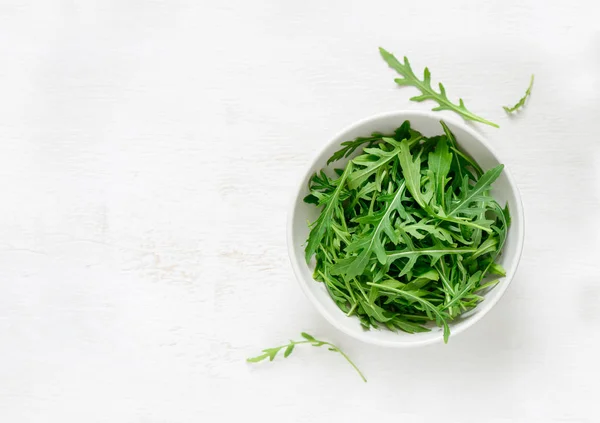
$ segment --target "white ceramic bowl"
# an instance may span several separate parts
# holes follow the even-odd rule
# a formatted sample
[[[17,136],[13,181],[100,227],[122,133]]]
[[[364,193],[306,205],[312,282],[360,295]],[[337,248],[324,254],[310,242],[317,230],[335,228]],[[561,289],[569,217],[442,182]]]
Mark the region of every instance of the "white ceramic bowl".
[[[442,117],[438,112],[398,111],[373,116],[358,122],[345,129],[329,140],[307,169],[294,197],[288,217],[287,239],[289,256],[297,279],[303,291],[320,313],[338,329],[355,338],[368,343],[391,347],[407,347],[428,345],[443,340],[442,329],[435,327],[430,332],[411,334],[383,329],[364,330],[356,317],[347,317],[336,305],[330,297],[323,283],[315,281],[312,277],[313,269],[306,264],[304,257],[304,247],[309,231],[307,221],[313,222],[318,216],[320,210],[313,205],[304,203],[303,199],[308,193],[308,183],[311,176],[317,171],[326,167],[326,161],[338,149],[343,141],[369,135],[373,132],[391,133],[406,120],[410,121],[412,127],[427,136],[431,136],[444,133],[439,123]],[[485,299],[474,309],[449,324],[451,332],[450,343],[452,338],[477,322],[494,306],[505,292],[515,273],[521,255],[524,238],[524,221],[522,204],[518,189],[507,166],[493,185],[492,194],[502,206],[508,202],[512,220],[502,254],[499,259],[507,273],[494,288],[485,294]],[[462,122],[444,117],[443,120],[454,134],[461,149],[471,155],[486,171],[502,162],[482,136]],[[336,167],[342,167],[349,159],[345,159],[332,164]]]

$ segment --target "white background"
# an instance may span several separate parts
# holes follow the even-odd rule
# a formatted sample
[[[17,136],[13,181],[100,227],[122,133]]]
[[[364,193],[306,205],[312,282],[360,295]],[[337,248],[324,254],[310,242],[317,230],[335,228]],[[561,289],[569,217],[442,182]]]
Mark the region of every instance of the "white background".
[[[94,3],[82,1],[0,2],[0,422],[35,422],[169,423],[238,421],[287,422],[378,421],[389,418],[399,422],[578,423],[599,421],[600,291],[600,138],[600,4],[596,1],[489,0],[485,1],[179,1],[112,1]],[[444,82],[451,98],[463,97],[469,109],[501,125],[500,130],[479,125],[519,182],[526,212],[526,241],[521,266],[507,294],[485,319],[448,343],[415,350],[389,350],[365,345],[338,332],[316,313],[297,285],[288,262],[285,240],[286,211],[294,189],[311,156],[336,132],[364,116],[404,108],[429,110],[434,104],[407,101],[416,91],[394,86],[394,74],[378,55],[377,46],[410,58],[416,70],[429,65],[435,80]],[[303,330],[341,345],[369,378],[365,385],[341,357],[315,347],[298,348],[289,359],[249,366],[243,360],[266,347],[279,345]],[[518,101],[533,73],[537,78],[527,109],[511,120],[500,107]]]

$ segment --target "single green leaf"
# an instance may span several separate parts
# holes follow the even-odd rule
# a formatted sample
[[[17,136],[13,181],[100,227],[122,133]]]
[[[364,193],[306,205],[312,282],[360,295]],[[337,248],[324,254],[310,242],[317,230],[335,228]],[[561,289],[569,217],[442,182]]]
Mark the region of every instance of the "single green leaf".
[[[442,138],[438,143],[434,152],[429,153],[429,167],[434,176],[434,189],[436,193],[434,197],[439,205],[445,210],[445,187],[448,181],[448,175],[450,171],[453,156],[449,151],[447,144],[446,138]]]
[[[459,149],[456,139],[454,135],[450,130],[446,123],[442,119],[440,123],[447,138],[448,143],[451,149],[454,154],[454,158],[457,164],[456,169],[460,171],[468,172],[470,170],[466,167],[469,166],[475,171],[477,178],[483,174],[483,171],[479,165],[468,155]],[[462,175],[463,174],[459,173],[459,178],[462,179]]]
[[[319,244],[325,235],[331,228],[336,207],[340,207],[338,201],[341,191],[348,176],[352,170],[352,164],[349,163],[341,177],[335,190],[329,198],[323,210],[316,221],[312,225],[309,235],[305,252],[306,261],[309,262],[311,258],[315,253]]]
[[[268,355],[269,359],[269,361],[273,361],[277,354],[283,347],[276,347],[274,348],[266,349],[262,350]]]
[[[389,151],[377,147],[363,149],[364,153],[351,161],[355,164],[362,167],[351,174],[348,179],[348,184],[351,189],[355,189],[367,180],[371,176],[382,170],[391,162],[397,158],[400,146],[398,142],[391,138],[382,138],[382,140],[394,146],[393,150]],[[419,133],[415,133],[412,138],[403,141],[406,145],[410,146],[417,143],[422,137]]]
[[[521,108],[525,105],[526,101],[531,94],[532,86],[533,88],[534,79],[534,75],[532,74],[531,76],[529,85],[524,95],[513,107],[503,106],[503,109],[509,114],[510,114],[516,111]]]
[[[388,65],[403,77],[394,80],[399,86],[412,86],[421,91],[421,95],[415,96],[409,100],[419,102],[426,100],[432,100],[438,103],[438,107],[433,108],[434,111],[449,110],[461,115],[464,119],[483,123],[498,128],[498,125],[480,117],[469,111],[465,106],[461,97],[459,100],[459,105],[454,104],[447,96],[446,91],[442,83],[439,84],[439,93],[434,90],[431,85],[431,75],[427,67],[425,68],[423,80],[420,80],[413,71],[407,58],[404,56],[404,63],[400,63],[395,56],[382,48],[379,49],[381,55]]]
[[[473,255],[469,257],[469,260],[475,260],[476,258],[489,253],[496,251],[499,241],[497,237],[491,236],[481,243],[478,248],[473,254]]]
[[[479,292],[487,289],[496,285],[499,281],[498,279],[495,279],[480,286],[476,288],[473,292]]]
[[[418,222],[406,224],[402,223],[397,227],[409,234],[414,238],[418,240],[421,240],[425,238],[427,234],[432,235],[439,240],[444,241],[450,244],[452,243],[452,235],[450,231],[438,225],[428,223],[428,219],[423,219]]]
[[[388,251],[387,254],[387,264],[388,266],[395,261],[402,258],[406,258],[409,260],[402,269],[399,275],[400,277],[408,273],[412,268],[416,262],[417,258],[421,256],[430,256],[434,262],[442,256],[449,254],[460,254],[473,253],[477,250],[470,248],[435,247],[417,249],[412,246],[408,246],[400,250]]]
[[[421,160],[418,154],[414,161],[410,151],[410,144],[404,140],[400,145],[398,154],[403,175],[405,179],[407,188],[417,203],[426,211],[430,210],[429,205],[429,201],[433,195],[432,191],[426,194],[421,191]]]
[[[262,361],[267,358],[269,358],[269,354],[265,354],[267,353],[254,357],[250,358],[248,358],[247,361],[248,362],[254,363]]]
[[[295,345],[293,341],[291,341],[291,342],[287,347],[285,350],[284,354],[284,358],[286,358],[291,354],[294,349]]]
[[[316,339],[312,336],[307,333],[303,332],[302,331],[301,336],[304,338],[309,341],[316,341]]]
[[[480,281],[482,276],[482,272],[478,271],[470,277],[467,283],[463,288],[458,290],[454,295],[451,301],[444,305],[442,310],[449,309],[463,299],[465,296],[474,291],[477,285]]]
[[[369,137],[357,137],[355,140],[343,142],[342,144],[342,148],[334,153],[328,160],[327,163],[328,165],[340,159],[348,157],[353,153],[359,148],[366,144],[369,148],[382,140],[380,139],[386,135],[375,132]]]
[[[500,264],[492,262],[489,267],[489,273],[500,276],[506,276],[506,270]]]

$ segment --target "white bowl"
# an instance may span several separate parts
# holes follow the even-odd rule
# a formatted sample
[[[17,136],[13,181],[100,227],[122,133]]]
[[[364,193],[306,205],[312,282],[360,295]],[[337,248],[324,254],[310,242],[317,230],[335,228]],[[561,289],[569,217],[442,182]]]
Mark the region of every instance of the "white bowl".
[[[429,332],[410,334],[399,331],[395,332],[384,329],[364,330],[355,316],[347,317],[337,306],[330,297],[323,283],[315,281],[312,276],[313,269],[307,265],[304,256],[304,246],[309,233],[307,222],[312,222],[318,217],[319,209],[313,205],[304,203],[303,199],[308,193],[309,178],[317,171],[323,168],[327,168],[326,161],[338,149],[343,141],[351,140],[359,136],[366,136],[374,132],[391,133],[406,120],[410,121],[412,127],[427,136],[431,136],[443,133],[440,123],[442,116],[435,112],[397,111],[373,116],[360,121],[343,130],[329,141],[308,167],[294,197],[288,217],[287,239],[289,256],[297,279],[303,291],[316,308],[330,323],[343,332],[355,338],[368,343],[390,347],[404,347],[421,346],[443,341],[443,334],[440,328],[435,327]],[[505,292],[515,273],[520,259],[524,238],[524,221],[522,204],[518,188],[507,166],[493,185],[492,194],[502,206],[508,202],[512,220],[504,247],[499,261],[506,270],[506,274],[495,287],[485,294],[485,299],[475,308],[449,324],[451,332],[450,340],[481,319],[498,301]],[[461,149],[473,157],[485,171],[502,162],[482,136],[462,122],[444,117],[443,120],[454,134]],[[344,159],[332,164],[336,167],[342,167],[349,159]]]

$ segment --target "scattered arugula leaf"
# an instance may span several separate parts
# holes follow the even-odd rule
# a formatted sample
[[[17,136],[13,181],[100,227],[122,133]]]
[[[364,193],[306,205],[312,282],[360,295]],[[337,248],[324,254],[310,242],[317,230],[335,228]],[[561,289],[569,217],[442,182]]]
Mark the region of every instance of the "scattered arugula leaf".
[[[392,54],[380,47],[379,50],[381,55],[388,65],[403,77],[395,79],[396,83],[401,86],[413,86],[421,91],[421,95],[410,98],[411,101],[420,102],[427,100],[432,100],[438,103],[438,107],[431,109],[434,111],[449,110],[461,115],[464,119],[483,123],[498,128],[498,125],[474,114],[465,107],[463,99],[459,97],[459,105],[454,104],[447,96],[445,88],[443,84],[439,82],[439,94],[431,85],[431,75],[428,68],[424,69],[423,81],[417,77],[411,67],[407,57],[404,57],[404,63],[402,63]]]
[[[504,269],[496,261],[503,247],[510,222],[508,208],[502,208],[490,194],[491,185],[503,172],[502,164],[484,172],[475,161],[459,149],[456,138],[442,121],[443,135],[428,138],[413,130],[407,121],[391,135],[375,133],[368,137],[345,142],[328,163],[360,152],[332,177],[322,170],[312,177],[309,184],[310,193],[304,200],[323,209],[311,228],[305,251],[307,263],[315,257],[314,279],[324,283],[332,299],[345,314],[356,316],[366,329],[380,326],[412,333],[428,331],[433,324],[442,327],[446,343],[450,333],[448,323],[484,299],[477,293],[491,288],[497,281],[489,282],[488,275],[504,276]],[[265,350],[262,359],[271,357],[271,350]]]
[[[531,76],[529,85],[524,95],[513,107],[503,106],[503,108],[506,112],[510,114],[516,111],[524,106],[526,101],[531,94],[532,86],[533,88],[534,79],[534,75],[532,74]]]
[[[268,358],[272,362],[274,359],[281,350],[284,350],[284,358],[286,358],[293,352],[295,345],[305,344],[309,344],[316,347],[327,346],[329,351],[336,352],[342,355],[357,372],[364,382],[367,382],[366,378],[358,368],[352,361],[340,348],[333,344],[325,341],[319,340],[302,331],[301,336],[305,339],[301,341],[296,341],[290,340],[290,343],[276,347],[264,349],[261,355],[247,359],[247,362],[254,363],[262,361]]]

